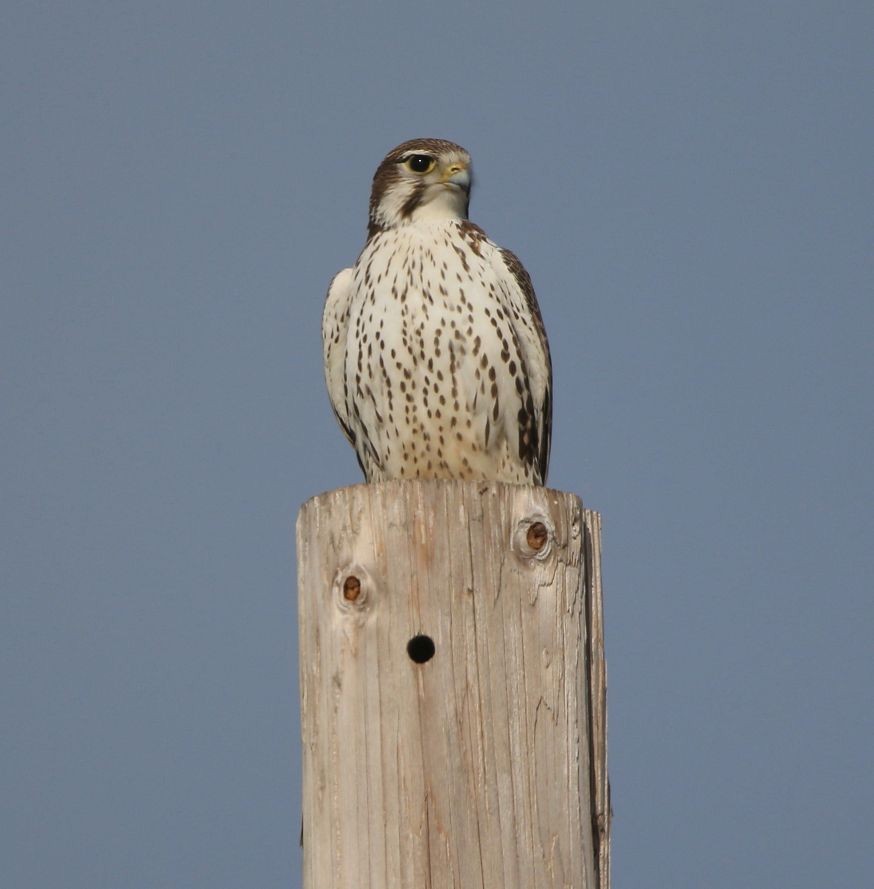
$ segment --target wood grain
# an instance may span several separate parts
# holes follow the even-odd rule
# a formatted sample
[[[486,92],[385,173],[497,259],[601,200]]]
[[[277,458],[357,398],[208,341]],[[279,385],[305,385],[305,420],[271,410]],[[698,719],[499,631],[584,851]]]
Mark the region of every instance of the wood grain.
[[[606,692],[600,576],[600,518],[571,494],[540,488],[499,484],[404,481],[342,488],[307,501],[298,517],[299,628],[303,751],[304,889],[416,889],[420,887],[609,889],[609,792],[606,769]],[[433,657],[417,664],[429,651],[423,635],[433,642]]]

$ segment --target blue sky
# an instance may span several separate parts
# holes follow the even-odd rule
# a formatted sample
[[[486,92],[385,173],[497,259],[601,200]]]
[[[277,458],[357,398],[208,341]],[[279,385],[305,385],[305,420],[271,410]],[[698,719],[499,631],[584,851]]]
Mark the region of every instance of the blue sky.
[[[362,248],[370,177],[386,150],[411,136],[449,137],[470,149],[477,173],[471,218],[519,255],[533,277],[551,340],[556,384],[551,486],[574,491],[603,513],[615,887],[865,886],[872,870],[872,480],[872,61],[873,10],[867,3],[356,4],[9,2],[2,13],[3,169],[0,252],[0,540],[0,854],[6,886],[132,889],[298,886],[299,760],[293,523],[302,500],[360,479],[356,463],[331,414],[321,375],[320,313],[328,280]]]

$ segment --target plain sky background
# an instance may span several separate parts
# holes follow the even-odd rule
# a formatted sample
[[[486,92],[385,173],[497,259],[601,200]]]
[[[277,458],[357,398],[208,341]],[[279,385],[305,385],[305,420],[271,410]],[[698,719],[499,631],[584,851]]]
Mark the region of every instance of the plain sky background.
[[[556,384],[551,486],[574,491],[603,513],[615,888],[865,887],[874,869],[874,634],[872,496],[874,269],[872,75],[874,8],[870,2],[350,3],[5,1],[1,14],[0,424],[0,885],[5,889],[284,889],[299,886],[299,768],[294,515],[308,496],[361,480],[356,463],[330,412],[322,377],[319,319],[328,280],[362,248],[371,173],[388,148],[414,135],[452,138],[472,151],[477,176],[471,215],[496,241],[516,251],[532,273],[551,340]]]

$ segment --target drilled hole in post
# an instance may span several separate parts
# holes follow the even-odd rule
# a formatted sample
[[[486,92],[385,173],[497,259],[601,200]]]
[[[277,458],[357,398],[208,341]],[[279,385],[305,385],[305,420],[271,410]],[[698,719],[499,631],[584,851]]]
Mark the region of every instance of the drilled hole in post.
[[[351,602],[355,602],[359,597],[361,593],[361,584],[359,578],[353,575],[349,575],[345,580],[343,584],[343,589],[342,593],[345,600]]]
[[[435,655],[435,646],[433,641],[429,636],[420,634],[411,638],[407,645],[407,652],[409,656],[415,663],[422,664],[430,660]]]
[[[528,528],[527,535],[527,542],[530,548],[535,552],[539,552],[548,541],[548,531],[545,525],[541,522],[535,522]]]

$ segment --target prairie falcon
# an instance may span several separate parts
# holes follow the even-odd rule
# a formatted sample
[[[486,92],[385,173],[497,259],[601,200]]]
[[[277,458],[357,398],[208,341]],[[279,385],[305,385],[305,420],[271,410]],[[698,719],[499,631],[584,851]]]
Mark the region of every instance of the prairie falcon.
[[[461,146],[440,139],[417,139],[403,143],[388,153],[373,176],[367,241],[354,266],[337,273],[328,290],[322,325],[326,381],[332,406],[369,482],[401,478],[456,478],[543,485],[546,480],[551,434],[551,361],[543,323],[530,277],[515,255],[492,242],[480,228],[467,220],[471,180],[470,156]]]

